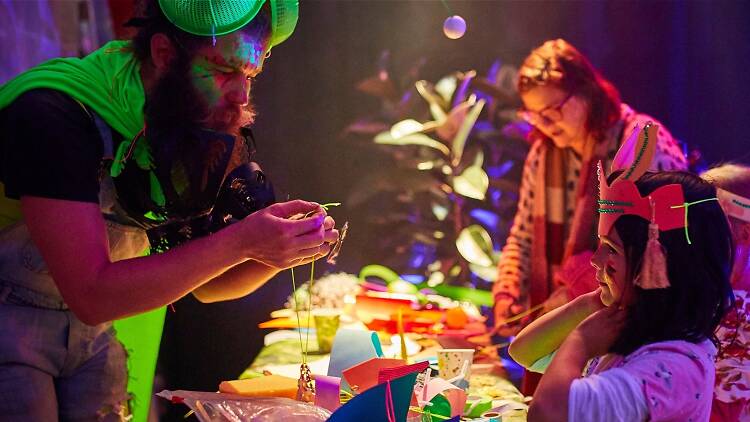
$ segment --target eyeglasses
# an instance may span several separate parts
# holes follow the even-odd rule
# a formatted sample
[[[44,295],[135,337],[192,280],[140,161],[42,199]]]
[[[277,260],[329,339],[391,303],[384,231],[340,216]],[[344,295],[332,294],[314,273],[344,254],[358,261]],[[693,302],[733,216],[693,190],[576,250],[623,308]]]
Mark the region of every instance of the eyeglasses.
[[[536,126],[540,125],[545,126],[561,121],[563,117],[562,109],[565,105],[574,95],[573,93],[569,93],[561,102],[554,106],[549,106],[537,111],[528,110],[523,107],[520,108],[517,113],[520,118],[532,125]]]

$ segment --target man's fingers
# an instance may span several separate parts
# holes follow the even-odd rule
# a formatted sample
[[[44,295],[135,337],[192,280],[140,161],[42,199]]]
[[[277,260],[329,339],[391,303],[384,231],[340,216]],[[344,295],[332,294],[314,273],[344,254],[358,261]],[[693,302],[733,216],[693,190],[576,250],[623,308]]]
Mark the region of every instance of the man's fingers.
[[[327,243],[333,243],[339,240],[339,232],[336,228],[332,230],[328,230],[324,232],[324,241]]]
[[[325,243],[319,246],[301,250],[299,254],[304,257],[309,258],[319,255],[322,257],[328,254],[330,250],[330,245]]]
[[[273,204],[267,208],[272,215],[283,218],[289,218],[297,214],[305,215],[311,212],[316,212],[321,211],[325,215],[325,210],[318,203],[300,200],[293,200],[286,202]]]
[[[325,234],[322,230],[322,227],[319,226],[317,230],[307,233],[299,235],[294,239],[296,250],[302,250],[318,247],[326,243]]]
[[[295,237],[308,236],[316,236],[321,237],[325,215],[320,213],[315,214],[298,220],[285,220],[283,223],[285,227],[285,233],[290,236]]]

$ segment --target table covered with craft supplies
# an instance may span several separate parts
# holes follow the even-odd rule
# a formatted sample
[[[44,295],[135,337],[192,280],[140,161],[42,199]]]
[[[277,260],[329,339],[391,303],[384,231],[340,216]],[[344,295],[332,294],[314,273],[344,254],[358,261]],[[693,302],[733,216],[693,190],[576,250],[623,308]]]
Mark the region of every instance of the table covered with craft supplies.
[[[500,356],[507,343],[492,344],[492,336],[479,309],[481,305],[491,305],[490,293],[462,287],[442,286],[420,290],[385,267],[374,265],[364,268],[359,275],[343,273],[328,274],[316,280],[297,280],[284,309],[276,311],[258,328],[265,330],[264,347],[249,367],[235,380],[223,381],[218,388],[219,392],[163,391],[158,396],[185,405],[202,421],[333,421],[499,421],[525,421],[528,401],[511,382],[519,377],[519,366]]]

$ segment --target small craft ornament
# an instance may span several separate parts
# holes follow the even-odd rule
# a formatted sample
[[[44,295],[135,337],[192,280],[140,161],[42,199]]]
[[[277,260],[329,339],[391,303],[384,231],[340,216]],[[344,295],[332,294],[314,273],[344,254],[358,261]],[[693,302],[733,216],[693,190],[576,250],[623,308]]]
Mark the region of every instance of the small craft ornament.
[[[349,224],[347,220],[343,226],[341,230],[339,231],[339,235],[337,240],[331,248],[331,252],[329,254],[328,258],[326,259],[327,263],[334,265],[336,264],[336,260],[340,252],[342,244],[346,237],[348,232]]]
[[[315,388],[314,383],[310,369],[307,363],[302,363],[300,367],[300,377],[298,381],[298,388],[296,398],[296,400],[311,403],[315,403]]]
[[[652,217],[649,225],[647,246],[643,256],[642,267],[639,276],[635,279],[635,284],[643,289],[657,289],[666,288],[670,286],[667,273],[665,250],[659,241],[659,227],[655,220],[655,210],[653,198],[648,197],[652,208]]]

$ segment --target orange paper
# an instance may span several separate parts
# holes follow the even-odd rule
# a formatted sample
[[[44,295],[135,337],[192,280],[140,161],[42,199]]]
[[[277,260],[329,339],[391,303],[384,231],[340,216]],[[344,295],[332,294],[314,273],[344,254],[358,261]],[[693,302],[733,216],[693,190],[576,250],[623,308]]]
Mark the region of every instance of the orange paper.
[[[275,375],[270,375],[257,378],[221,382],[219,389],[220,392],[252,397],[283,397],[295,399],[298,386],[297,380],[292,378]]]

